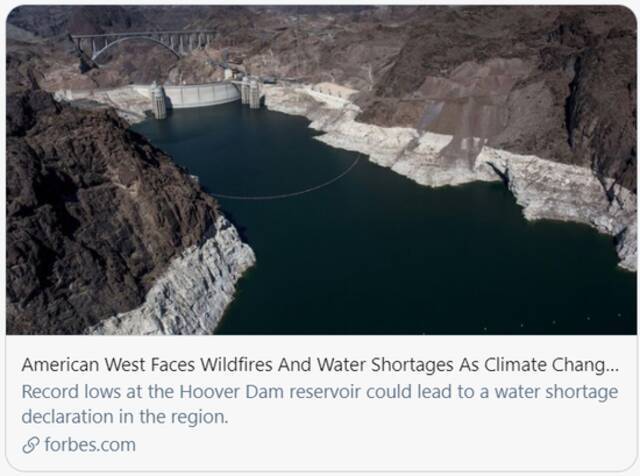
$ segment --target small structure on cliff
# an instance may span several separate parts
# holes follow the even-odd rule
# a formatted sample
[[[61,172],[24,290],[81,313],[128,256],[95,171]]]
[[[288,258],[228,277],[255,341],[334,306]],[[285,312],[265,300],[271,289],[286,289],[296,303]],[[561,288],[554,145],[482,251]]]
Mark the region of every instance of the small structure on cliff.
[[[163,88],[154,81],[151,88],[151,96],[152,110],[154,115],[156,119],[162,119],[166,118],[166,105],[165,96]]]

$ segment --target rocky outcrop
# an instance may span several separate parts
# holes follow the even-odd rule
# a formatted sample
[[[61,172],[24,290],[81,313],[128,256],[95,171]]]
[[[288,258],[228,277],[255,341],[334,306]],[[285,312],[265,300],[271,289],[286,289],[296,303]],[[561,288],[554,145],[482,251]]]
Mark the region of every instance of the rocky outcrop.
[[[280,20],[282,25],[267,43],[245,50],[245,64],[252,72],[299,80],[309,84],[329,81],[361,91],[353,100],[360,108],[357,121],[387,128],[402,127],[455,137],[444,154],[453,162],[466,159],[470,153],[457,147],[465,140],[480,139],[483,145],[523,155],[535,155],[555,162],[590,168],[603,184],[608,181],[610,199],[615,191],[611,186],[620,185],[636,193],[636,20],[630,9],[615,6],[595,7],[515,6],[493,7],[434,7],[405,6],[375,8],[355,13],[351,12],[297,16]]]
[[[143,6],[121,7],[26,7],[15,9],[8,21],[22,30],[9,29],[7,46],[8,172],[8,328],[10,332],[118,332],[135,327],[126,314],[167,308],[162,322],[146,322],[139,331],[208,329],[217,318],[217,306],[206,306],[207,320],[177,321],[177,309],[167,307],[160,291],[147,295],[156,282],[165,291],[199,301],[205,290],[187,291],[180,265],[168,272],[169,263],[224,263],[226,255],[247,261],[243,253],[204,251],[220,221],[214,204],[159,152],[131,133],[111,111],[84,112],[56,104],[40,92],[23,93],[40,87],[49,91],[90,89],[157,80],[201,82],[221,74],[215,63],[228,60],[242,70],[300,84],[334,83],[360,91],[347,100],[303,87],[266,87],[266,103],[270,109],[307,116],[326,144],[367,154],[371,160],[427,186],[455,185],[477,180],[504,180],[529,220],[546,218],[586,223],[614,237],[622,268],[636,269],[636,101],[636,21],[631,11],[622,7],[511,6],[499,7],[429,7],[415,6],[352,8]],[[213,28],[220,33],[210,48],[176,62],[172,55],[132,42],[104,56],[110,67],[94,68],[63,33],[135,29],[143,25],[158,29]],[[141,98],[118,91],[87,98],[122,109],[128,120],[136,120],[144,109]],[[44,42],[28,36],[24,31],[52,37]],[[223,285],[223,303],[231,290]],[[221,276],[222,283],[233,279],[233,274]]]
[[[77,90],[65,89],[54,92],[54,98],[59,101],[68,102],[77,107],[85,109],[102,109],[106,107],[113,108],[121,118],[132,124],[145,120],[151,112],[151,102],[149,90],[142,91],[134,86],[124,86],[116,88]]]
[[[387,167],[425,186],[457,185],[474,181],[504,181],[521,206],[527,220],[550,219],[580,222],[593,226],[601,232],[614,236],[621,266],[635,272],[637,264],[635,239],[637,224],[636,195],[610,178],[604,180],[590,168],[581,166],[560,163],[532,155],[519,154],[487,146],[485,139],[476,137],[460,138],[450,135],[419,131],[413,128],[385,127],[362,123],[356,120],[362,110],[350,101],[317,92],[311,87],[294,87],[268,86],[264,88],[266,106],[270,109],[286,113],[306,116],[311,122],[309,127],[325,132],[315,138],[329,145],[366,154],[375,163]],[[449,153],[453,146],[456,154]]]
[[[636,123],[636,21],[632,11],[623,7],[506,7],[415,8],[410,19],[403,21],[407,32],[402,49],[387,68],[374,75],[372,90],[361,93],[357,101],[361,108],[360,121],[385,126],[404,126],[461,137],[482,137],[489,146],[525,155],[533,154],[558,162],[589,167],[602,179],[609,178],[635,192],[636,186]],[[434,108],[438,109],[437,118],[433,118]]]
[[[14,9],[10,12],[7,21],[19,27],[32,32],[41,37],[50,37],[71,32],[77,34],[105,32],[105,29],[120,31],[135,28],[142,28],[145,24],[144,17],[137,12],[117,5],[109,6],[102,6],[80,5],[76,6],[64,5],[45,5],[41,6],[29,5],[24,5]]]
[[[180,262],[183,251],[203,249],[194,259],[201,262],[201,273],[209,272],[216,284],[203,297],[211,309],[222,310],[230,298],[231,284],[250,263],[250,251],[240,241],[233,227],[221,217],[215,201],[183,170],[139,135],[128,130],[127,125],[112,111],[85,111],[55,102],[50,94],[37,90],[12,93],[7,98],[7,331],[12,334],[81,334],[104,320],[139,307],[157,281],[163,279],[174,260]],[[212,246],[219,249],[219,259],[213,258]],[[224,267],[222,272],[207,265]]]
[[[148,293],[143,304],[134,310],[122,313],[104,320],[86,331],[91,334],[166,335],[184,334],[188,335],[211,334],[234,296],[236,282],[255,261],[255,256],[250,247],[241,241],[237,231],[223,216],[219,216],[215,228],[215,233],[200,245],[191,247],[185,250],[171,262],[167,270],[154,284]]]
[[[40,87],[50,92],[65,89],[113,88],[129,84],[149,84],[153,82],[176,84],[197,84],[221,79],[223,72],[211,59],[222,60],[222,52],[213,48],[207,51],[197,50],[178,59],[173,53],[157,44],[142,40],[125,41],[102,53],[95,61],[105,67],[98,67],[72,43],[67,35],[101,34],[110,32],[145,31],[177,31],[198,28],[204,20],[206,29],[215,29],[225,40],[224,48],[246,36],[244,29],[252,27],[251,11],[244,7],[174,5],[160,6],[51,5],[33,6],[27,5],[15,8],[8,16],[10,49],[15,46],[15,41],[25,42],[27,35],[36,36],[40,44],[31,46],[30,50],[39,57],[38,71]]]
[[[316,94],[308,88],[298,88],[301,95],[275,89],[267,91],[267,105],[275,110],[308,116],[312,127],[326,132],[317,139],[334,146],[366,153],[371,160],[428,186],[454,185],[475,180],[506,180],[528,219],[547,218],[583,222],[614,236],[622,267],[636,269],[636,69],[636,22],[632,12],[622,7],[476,7],[446,8],[398,7],[367,10],[347,20],[351,28],[343,28],[345,18],[317,16],[305,22],[306,28],[316,34],[300,37],[295,25],[291,25],[293,47],[287,43],[283,32],[254,66],[262,71],[274,70],[312,84],[327,80],[360,90],[351,104],[342,104],[334,98]]]
[[[71,6],[27,6],[14,9],[8,22],[38,35],[52,35],[63,31],[100,33],[114,28],[121,32],[145,25],[152,29],[213,28],[220,34],[208,48],[176,61],[165,49],[142,42],[125,42],[103,58],[108,68],[78,68],[77,52],[68,51],[65,56],[41,45],[38,84],[49,91],[121,86],[133,82],[207,82],[220,77],[221,69],[215,64],[228,62],[249,73],[312,83],[333,82],[360,91],[354,101],[360,108],[358,121],[385,127],[402,127],[454,136],[446,155],[457,161],[467,154],[456,147],[462,140],[477,137],[492,148],[542,157],[555,162],[591,168],[604,184],[607,178],[631,191],[636,192],[636,20],[630,9],[616,6],[468,6],[455,8],[427,6],[326,7],[122,6],[101,7]]]
[[[598,176],[615,178],[610,186],[621,185],[630,190],[636,190],[636,125],[635,121],[637,104],[635,48],[630,46],[636,42],[635,34],[619,29],[611,29],[603,40],[575,56],[570,70],[573,74],[569,87],[569,94],[565,100],[565,124],[568,136],[568,142],[576,158],[581,158],[580,163],[590,167]]]

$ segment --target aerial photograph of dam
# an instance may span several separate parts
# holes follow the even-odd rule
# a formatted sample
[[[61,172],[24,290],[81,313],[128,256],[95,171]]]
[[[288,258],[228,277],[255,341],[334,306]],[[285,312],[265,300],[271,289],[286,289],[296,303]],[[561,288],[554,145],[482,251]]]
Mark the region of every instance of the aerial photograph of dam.
[[[636,22],[631,10],[615,6],[345,6],[33,5],[15,8],[6,23],[6,284],[7,334],[182,335],[205,334],[475,334],[636,334],[637,225]]]

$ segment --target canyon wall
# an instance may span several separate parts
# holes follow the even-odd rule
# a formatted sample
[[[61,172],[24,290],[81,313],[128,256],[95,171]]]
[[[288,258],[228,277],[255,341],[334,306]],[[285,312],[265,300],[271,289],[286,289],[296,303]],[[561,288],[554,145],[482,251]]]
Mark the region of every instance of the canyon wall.
[[[637,206],[635,194],[610,179],[603,181],[591,168],[557,162],[533,155],[517,154],[486,145],[486,139],[471,136],[459,139],[452,135],[417,130],[413,128],[376,126],[357,121],[362,109],[347,99],[319,92],[312,86],[290,86],[264,86],[265,104],[269,109],[285,113],[306,116],[311,122],[309,127],[325,133],[314,138],[331,146],[366,154],[371,161],[406,176],[422,185],[434,187],[463,184],[474,181],[504,181],[523,209],[524,216],[529,220],[548,219],[571,221],[587,224],[614,237],[621,267],[636,271]],[[452,156],[447,152],[454,145],[456,153]]]
[[[225,310],[234,297],[236,281],[255,263],[255,256],[250,247],[242,242],[237,231],[221,214],[216,221],[213,236],[205,240],[202,244],[186,249],[172,260],[164,274],[155,282],[147,294],[144,303],[136,309],[118,314],[102,321],[86,330],[88,334],[115,335],[188,335],[211,334],[222,317]]]
[[[234,227],[221,215],[214,198],[203,191],[197,182],[167,156],[133,131],[112,110],[86,111],[55,101],[50,94],[37,88],[11,92],[7,98],[7,330],[11,334],[77,334],[100,328],[104,332],[115,325],[100,326],[102,321],[141,307],[136,313],[139,325],[126,327],[128,332],[149,332],[144,319],[158,319],[158,309],[143,305],[154,297],[157,283],[193,299],[193,312],[203,315],[198,329],[211,331],[233,294],[235,282],[254,261],[253,252],[240,239]],[[205,280],[198,285],[181,277],[173,287],[168,285],[185,262]],[[165,332],[193,332],[193,325],[164,324]]]
[[[457,185],[473,181],[503,180],[529,219],[569,220],[587,224],[613,237],[622,267],[635,271],[637,250],[636,61],[637,24],[632,12],[622,7],[432,7],[410,6],[342,7],[50,6],[30,6],[14,9],[7,20],[7,326],[9,333],[210,332],[233,293],[233,283],[255,259],[206,193],[164,154],[130,131],[118,115],[130,122],[141,120],[150,103],[143,93],[127,85],[157,81],[201,83],[220,77],[222,61],[250,74],[276,77],[281,85],[264,87],[266,105],[271,109],[306,116],[326,144],[367,154],[372,161],[427,186]],[[178,60],[164,50],[133,42],[109,53],[100,67],[75,47],[67,34],[133,31],[150,25],[154,29],[214,28],[221,33],[210,47]],[[47,90],[64,99],[68,90],[92,90],[83,101],[74,101],[75,107],[53,101]],[[191,298],[204,317],[200,319],[182,305]],[[183,271],[192,267],[205,287],[198,287]],[[178,307],[172,307],[164,294],[175,296]]]

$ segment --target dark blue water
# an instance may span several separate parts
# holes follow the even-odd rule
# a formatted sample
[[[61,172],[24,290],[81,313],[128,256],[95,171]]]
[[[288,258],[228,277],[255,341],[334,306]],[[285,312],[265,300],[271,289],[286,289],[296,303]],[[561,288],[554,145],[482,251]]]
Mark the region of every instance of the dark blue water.
[[[257,265],[240,281],[238,294],[216,332],[229,334],[636,334],[636,275],[619,270],[611,238],[582,225],[547,221],[528,223],[511,195],[501,183],[429,189],[362,158],[347,175],[323,189],[292,198],[268,201],[243,201],[220,199],[221,206],[257,254]],[[218,107],[175,111],[164,121],[149,120],[133,127],[195,175],[209,192],[236,195],[266,195],[293,192],[325,182],[348,168],[359,155],[329,147],[315,140],[306,119],[263,110],[251,111],[236,103]]]

